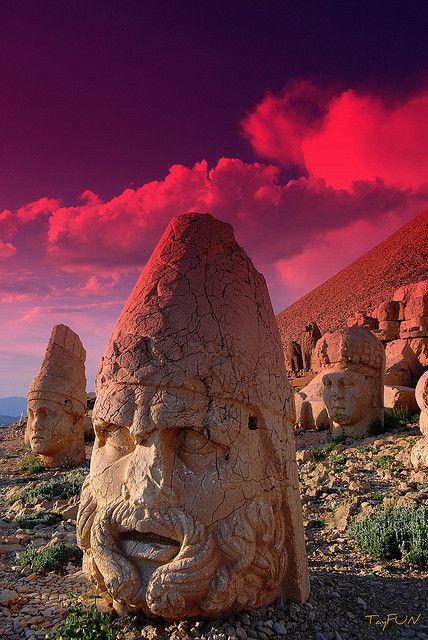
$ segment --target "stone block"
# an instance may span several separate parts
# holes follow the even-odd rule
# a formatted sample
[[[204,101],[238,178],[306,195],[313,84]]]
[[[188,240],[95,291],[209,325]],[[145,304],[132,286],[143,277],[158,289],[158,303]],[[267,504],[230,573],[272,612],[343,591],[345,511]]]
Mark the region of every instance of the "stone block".
[[[414,388],[402,386],[393,386],[385,385],[384,390],[384,406],[388,409],[393,409],[401,407],[406,408],[410,411],[414,412],[418,411],[418,405],[416,401]]]

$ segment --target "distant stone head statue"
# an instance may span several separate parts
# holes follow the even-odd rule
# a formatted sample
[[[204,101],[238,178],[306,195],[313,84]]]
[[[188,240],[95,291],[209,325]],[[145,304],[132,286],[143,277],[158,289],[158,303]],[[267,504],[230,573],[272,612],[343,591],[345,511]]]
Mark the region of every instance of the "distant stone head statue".
[[[46,467],[55,467],[81,463],[85,458],[83,417],[86,409],[85,351],[79,338],[70,328],[64,325],[58,325],[53,328],[41,368],[30,386],[27,397],[27,408],[28,418],[25,438],[33,452],[41,455]]]
[[[318,343],[317,347],[323,369],[328,369],[322,376],[324,401],[332,423],[332,433],[343,434],[352,437],[361,437],[368,434],[370,430],[376,423],[383,425],[383,392],[385,359],[383,345],[367,328],[355,325],[349,328],[325,335],[322,340],[325,344]]]
[[[189,213],[174,219],[165,232],[129,298],[116,325],[96,376],[96,401],[92,417],[96,434],[90,474],[83,489],[78,517],[78,542],[85,552],[84,568],[113,599],[116,610],[140,611],[170,619],[195,616],[211,617],[272,602],[279,595],[301,602],[308,596],[308,579],[292,431],[293,413],[291,390],[286,380],[279,336],[265,281],[235,240],[232,227],[206,214]]]

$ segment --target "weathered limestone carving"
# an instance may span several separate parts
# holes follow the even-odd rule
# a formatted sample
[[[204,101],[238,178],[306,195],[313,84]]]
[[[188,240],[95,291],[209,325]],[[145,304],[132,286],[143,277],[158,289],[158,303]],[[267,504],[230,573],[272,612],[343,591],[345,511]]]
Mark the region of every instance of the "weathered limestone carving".
[[[96,435],[90,474],[83,489],[78,520],[78,541],[85,553],[84,568],[114,600],[117,610],[142,611],[169,619],[194,616],[212,617],[269,603],[280,595],[301,602],[308,596],[308,578],[292,428],[294,415],[291,390],[286,380],[279,336],[265,281],[236,242],[231,227],[207,214],[192,213],[175,218],[166,230],[122,311],[98,370],[93,418]]]
[[[411,461],[416,470],[428,468],[428,370],[422,376],[418,382],[415,394],[417,402],[421,411],[419,425],[422,435],[422,436],[413,448],[411,452]]]
[[[296,409],[296,428],[308,430],[312,429],[323,430],[331,428],[331,421],[327,411],[323,397],[323,377],[324,373],[320,372],[313,378],[309,384],[294,394],[295,405]]]
[[[85,458],[83,417],[86,409],[86,390],[85,363],[86,353],[78,336],[66,325],[58,325],[53,328],[41,368],[31,385],[27,395],[28,417],[25,439],[35,453],[40,454],[46,467],[55,467],[81,463]]]
[[[343,434],[353,437],[362,437],[369,432],[371,424],[375,422],[383,423],[383,394],[385,354],[381,342],[365,327],[355,325],[346,329],[326,334],[318,341],[313,353],[313,367],[318,373],[308,386],[299,391],[303,400],[310,403],[313,416],[317,416],[318,423],[313,419],[313,427],[323,428],[327,427],[321,408],[324,403],[330,422],[330,429],[335,436]],[[303,404],[302,419],[309,415],[308,410]],[[311,424],[307,425],[299,424],[303,428],[311,428]],[[318,392],[322,381],[322,391]]]
[[[301,338],[301,345],[303,364],[303,369],[307,371],[311,371],[311,365],[312,353],[315,346],[317,342],[321,337],[321,333],[319,327],[315,322],[311,322],[305,326],[305,330]]]
[[[324,388],[323,395],[325,404],[332,423],[332,433],[338,435],[342,434],[353,437],[362,437],[370,432],[370,427],[375,423],[383,424],[384,417],[383,412],[384,373],[385,359],[383,346],[377,338],[366,328],[356,325],[345,330],[335,332],[327,335],[327,346],[324,364],[332,368],[324,374],[323,379]]]
[[[303,362],[301,345],[295,341],[290,341],[288,344],[288,359],[290,366],[290,368],[293,373],[297,373],[303,369]]]

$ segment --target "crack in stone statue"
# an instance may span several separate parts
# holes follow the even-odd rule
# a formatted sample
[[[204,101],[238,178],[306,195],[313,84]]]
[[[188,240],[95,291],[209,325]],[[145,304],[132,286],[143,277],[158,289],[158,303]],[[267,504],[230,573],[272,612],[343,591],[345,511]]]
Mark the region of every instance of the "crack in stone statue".
[[[30,386],[27,397],[28,421],[24,440],[30,445],[33,452],[41,455],[44,464],[48,467],[56,467],[74,464],[79,464],[85,460],[84,433],[84,415],[87,403],[86,396],[85,361],[86,353],[78,336],[66,325],[56,325],[52,331],[41,368]]]
[[[232,227],[206,214],[191,213],[174,218],[165,232],[124,307],[99,368],[96,380],[97,398],[93,413],[96,437],[89,476],[83,488],[78,519],[78,541],[85,553],[84,568],[113,599],[117,610],[142,611],[169,619],[196,616],[211,617],[269,603],[281,595],[301,603],[308,596],[308,577],[292,428],[294,415],[291,390],[286,379],[279,336],[265,281],[235,240]]]

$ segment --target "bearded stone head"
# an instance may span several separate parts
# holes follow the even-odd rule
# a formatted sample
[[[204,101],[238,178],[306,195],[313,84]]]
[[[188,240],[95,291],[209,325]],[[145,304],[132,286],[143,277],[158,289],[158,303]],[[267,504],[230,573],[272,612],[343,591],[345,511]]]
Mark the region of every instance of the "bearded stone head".
[[[308,578],[292,431],[293,413],[291,390],[286,380],[278,332],[265,282],[235,240],[231,226],[205,214],[190,213],[174,219],[167,228],[122,311],[98,371],[93,419],[96,436],[89,476],[83,489],[78,520],[78,540],[85,553],[85,568],[112,597],[117,609],[157,615],[169,619],[194,616],[210,617],[266,604],[281,595],[300,602],[308,596]]]
[[[383,400],[385,359],[383,347],[377,337],[364,327],[356,325],[344,330],[328,334],[317,344],[317,348],[324,359],[322,365],[328,369],[322,376],[324,401],[333,426],[333,433],[347,435],[353,437],[361,437],[368,434],[374,423],[383,424]]]
[[[31,383],[27,397],[27,408],[28,418],[25,436],[26,443],[30,445],[33,452],[39,454],[47,468],[81,463],[85,459],[84,436],[84,416],[86,405],[85,351],[79,338],[70,328],[64,325],[56,325],[52,331],[40,371]]]

